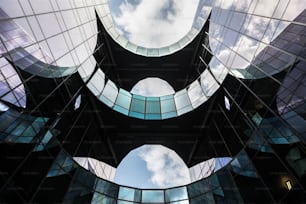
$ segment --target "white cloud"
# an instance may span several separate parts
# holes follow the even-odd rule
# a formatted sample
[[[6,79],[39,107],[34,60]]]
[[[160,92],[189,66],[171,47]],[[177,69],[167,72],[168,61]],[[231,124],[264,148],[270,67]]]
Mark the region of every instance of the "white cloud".
[[[174,0],[170,1],[166,0],[140,0],[138,4],[135,5],[126,0],[119,6],[121,14],[113,16],[115,22],[124,32],[128,33],[128,37],[131,42],[145,47],[154,48],[166,46],[176,42],[186,35],[191,28],[198,4],[199,0]]]
[[[160,96],[169,95],[175,93],[175,92],[171,85],[165,81],[159,78],[153,77],[149,77],[151,78],[148,78],[141,80],[132,88],[131,93],[144,96],[154,96],[158,97]]]
[[[140,158],[146,162],[146,166],[148,170],[152,173],[151,182],[155,185],[161,188],[173,187],[174,186],[184,185],[190,183],[189,170],[181,158],[172,150],[160,145],[146,145],[139,149],[139,154]]]

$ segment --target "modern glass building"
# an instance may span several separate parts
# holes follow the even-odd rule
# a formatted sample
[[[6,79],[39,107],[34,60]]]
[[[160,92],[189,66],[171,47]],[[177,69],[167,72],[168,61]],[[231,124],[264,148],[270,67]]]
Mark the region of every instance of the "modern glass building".
[[[0,203],[57,203],[150,204],[257,203],[306,203],[306,197],[306,43],[306,0],[300,0],[227,0],[199,0],[193,24],[187,34],[178,41],[163,47],[145,47],[134,43],[118,31],[112,18],[107,0],[21,0],[0,0],[0,160]],[[117,166],[130,151],[145,144],[161,144],[175,151],[189,167],[192,182],[187,185],[164,189],[142,189],[119,185],[113,182]],[[150,96],[135,94],[131,91],[136,82],[150,77],[159,77],[171,85],[174,92],[161,96]],[[215,168],[214,158],[232,158],[221,168]]]

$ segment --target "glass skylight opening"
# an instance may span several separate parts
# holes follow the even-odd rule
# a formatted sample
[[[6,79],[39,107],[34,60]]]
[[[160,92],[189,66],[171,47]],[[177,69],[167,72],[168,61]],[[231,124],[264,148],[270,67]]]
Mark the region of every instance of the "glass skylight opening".
[[[144,145],[131,151],[121,162],[117,168],[114,182],[118,184],[137,188],[148,189],[161,189],[175,187],[188,184],[208,177],[215,172],[228,164],[232,161],[232,157],[227,157],[213,158],[188,168],[180,156],[172,150],[162,145]]]
[[[188,33],[192,26],[199,2],[199,0],[177,0],[173,1],[155,0],[154,1],[148,0],[141,0],[137,1],[131,0],[122,0],[117,4],[109,2],[110,12],[117,30],[121,34],[128,40],[133,43],[140,46],[150,48],[158,48],[168,46],[179,41],[181,39]]]
[[[134,1],[124,1],[121,7],[115,4],[110,1],[105,0],[103,5],[96,7],[96,10],[105,28],[109,34],[116,42],[129,51],[139,55],[150,57],[158,57],[172,54],[180,50],[190,43],[195,38],[202,28],[210,13],[212,5],[206,6],[205,0],[192,0],[188,1],[184,0],[174,1],[153,1],[148,0]]]
[[[155,189],[166,188],[189,184],[190,183],[189,170],[183,160],[172,150],[165,147],[161,145],[145,145],[133,150],[122,160],[117,169],[114,181],[119,184],[139,188],[146,188]]]
[[[176,92],[175,91],[171,85],[166,81],[159,78],[153,77],[149,77],[142,80],[141,80],[134,85],[130,92],[133,94],[145,96],[151,97],[149,96],[157,97],[174,94]]]

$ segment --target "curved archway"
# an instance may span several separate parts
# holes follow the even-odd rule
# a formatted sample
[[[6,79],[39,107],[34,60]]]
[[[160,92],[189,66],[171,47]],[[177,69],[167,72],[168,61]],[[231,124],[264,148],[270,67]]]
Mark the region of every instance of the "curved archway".
[[[189,170],[183,160],[178,156],[176,152],[164,146],[160,145],[144,145],[131,151],[120,163],[117,169],[114,181],[119,184],[139,188],[149,188],[153,189],[160,188],[166,188],[183,185],[190,183]]]

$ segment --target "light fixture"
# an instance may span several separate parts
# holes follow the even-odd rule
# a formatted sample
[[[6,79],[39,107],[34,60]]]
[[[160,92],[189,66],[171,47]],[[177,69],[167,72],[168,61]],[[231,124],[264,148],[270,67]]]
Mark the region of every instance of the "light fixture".
[[[288,181],[285,181],[286,186],[288,190],[291,190],[292,189],[292,185],[290,180],[286,180]]]

